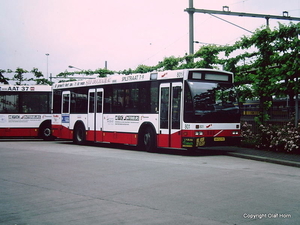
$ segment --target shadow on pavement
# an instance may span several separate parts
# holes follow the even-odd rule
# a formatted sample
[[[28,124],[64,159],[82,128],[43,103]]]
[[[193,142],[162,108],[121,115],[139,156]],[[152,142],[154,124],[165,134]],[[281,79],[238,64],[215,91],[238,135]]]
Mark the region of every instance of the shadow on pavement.
[[[208,148],[198,149],[194,151],[190,151],[177,149],[165,148],[159,148],[155,151],[153,152],[149,152],[149,154],[159,154],[174,155],[187,156],[192,157],[213,156],[228,155],[229,150],[223,150],[219,147],[220,148]],[[143,152],[143,151],[138,149],[136,146],[120,144],[108,143],[98,143],[88,142],[83,146],[90,146],[106,148],[117,149],[132,151]],[[75,144],[71,141],[62,140],[58,140],[57,143],[60,144],[74,145]]]

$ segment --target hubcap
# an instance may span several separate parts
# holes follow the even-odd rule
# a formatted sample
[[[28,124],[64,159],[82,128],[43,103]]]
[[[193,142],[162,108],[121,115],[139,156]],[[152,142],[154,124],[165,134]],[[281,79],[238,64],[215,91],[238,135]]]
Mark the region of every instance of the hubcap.
[[[51,135],[51,131],[50,128],[46,128],[44,131],[44,135],[45,137],[49,137]]]

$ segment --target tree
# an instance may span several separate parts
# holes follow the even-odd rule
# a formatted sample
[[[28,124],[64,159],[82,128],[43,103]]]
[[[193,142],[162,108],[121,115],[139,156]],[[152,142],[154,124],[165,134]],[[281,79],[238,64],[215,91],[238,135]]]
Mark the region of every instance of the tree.
[[[144,65],[139,65],[134,72],[135,73],[145,73],[153,71],[155,69],[153,67]]]
[[[40,85],[41,84],[45,84],[52,85],[53,83],[54,82],[50,82],[48,79],[44,78],[44,76],[41,71],[40,72],[37,68],[33,68],[31,71],[31,74],[32,72],[35,78],[30,79],[36,82],[36,84]]]
[[[173,70],[177,69],[180,61],[180,59],[173,56],[169,57],[165,57],[163,61],[163,62],[159,65],[165,69],[163,70]]]
[[[285,25],[279,24],[279,28],[274,31],[277,38],[274,47],[277,51],[280,51],[280,56],[276,59],[276,63],[278,66],[277,71],[277,75],[284,83],[278,89],[278,95],[286,95],[290,96],[289,100],[293,101],[296,93],[298,93],[297,85],[296,81],[296,77],[299,77],[300,67],[300,42],[299,38],[300,32],[300,23],[296,24]]]
[[[263,124],[268,118],[267,112],[272,103],[272,96],[280,96],[289,94],[293,98],[295,86],[295,78],[300,70],[299,63],[299,51],[300,45],[299,40],[300,30],[299,24],[295,24],[285,25],[279,24],[279,28],[272,30],[268,28],[259,29],[251,36],[242,38],[232,46],[228,47],[225,53],[228,58],[225,62],[225,68],[236,73],[236,81],[243,83],[250,83],[252,87],[255,96],[258,96],[261,102],[261,112],[258,118],[258,122]],[[252,51],[250,52],[245,52],[232,57],[228,56],[236,50]],[[283,80],[286,85],[281,85]]]
[[[15,71],[15,75],[13,76],[12,80],[16,81],[17,86],[18,85],[21,85],[23,82],[31,80],[24,77],[24,73],[28,73],[28,71],[18,67]]]
[[[7,72],[4,70],[0,70],[0,83],[6,84],[10,84],[8,82],[9,79],[4,77],[3,74],[3,73]]]
[[[98,69],[92,72],[95,74],[98,74],[98,77],[105,77],[110,74],[114,74],[114,72],[106,69]],[[84,70],[83,72],[85,72]]]
[[[195,63],[195,67],[202,68],[212,68],[221,62],[218,56],[220,52],[224,50],[224,48],[220,46],[214,45],[204,45],[194,54],[194,58],[200,58],[200,60],[197,60],[199,61]]]

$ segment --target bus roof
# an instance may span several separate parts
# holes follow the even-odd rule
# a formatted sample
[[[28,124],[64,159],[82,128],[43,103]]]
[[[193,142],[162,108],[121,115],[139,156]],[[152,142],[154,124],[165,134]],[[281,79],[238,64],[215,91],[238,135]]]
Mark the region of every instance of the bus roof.
[[[77,81],[58,83],[53,84],[53,88],[56,89],[71,88],[89,86],[93,86],[103,84],[103,85],[108,84],[114,84],[123,83],[136,82],[156,80],[178,79],[182,79],[183,78],[187,79],[188,73],[190,71],[213,72],[219,72],[228,74],[232,74],[231,72],[223,71],[212,69],[207,69],[200,68],[196,69],[189,69],[175,70],[171,70],[159,72],[151,72],[142,74],[120,75],[111,75],[107,77],[97,78],[93,79],[89,79]]]

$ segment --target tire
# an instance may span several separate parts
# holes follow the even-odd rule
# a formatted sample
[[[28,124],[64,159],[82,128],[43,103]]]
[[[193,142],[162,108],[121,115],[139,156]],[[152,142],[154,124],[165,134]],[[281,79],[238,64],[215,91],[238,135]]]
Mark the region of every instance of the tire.
[[[46,123],[40,127],[40,137],[44,140],[52,140],[54,139],[52,135],[51,126],[51,124]]]
[[[153,152],[157,149],[156,136],[156,135],[153,129],[149,126],[148,126],[144,128],[140,134],[139,145],[139,149],[144,150],[148,152]]]
[[[73,142],[76,144],[81,145],[85,143],[86,141],[86,132],[85,128],[83,124],[79,124],[75,126],[73,137]]]

